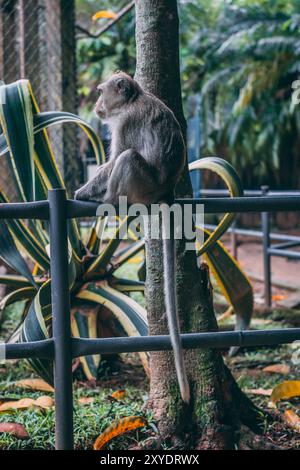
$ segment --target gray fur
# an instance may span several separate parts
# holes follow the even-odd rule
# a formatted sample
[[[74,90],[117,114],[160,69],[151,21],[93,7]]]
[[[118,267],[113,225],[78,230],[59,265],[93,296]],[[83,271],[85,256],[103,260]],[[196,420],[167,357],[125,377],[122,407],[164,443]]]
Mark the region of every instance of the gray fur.
[[[99,168],[97,175],[74,194],[76,199],[118,204],[119,196],[127,196],[129,204],[142,203],[147,205],[169,199],[173,197],[174,188],[183,169],[185,161],[185,147],[180,127],[171,110],[161,101],[153,95],[143,91],[136,81],[124,73],[116,73],[108,80],[97,88],[102,92],[95,107],[96,112],[101,119],[107,122],[110,128],[112,139],[109,162]]]
[[[75,199],[80,200],[89,200],[117,205],[120,196],[127,196],[129,204],[140,203],[147,205],[164,202],[171,203],[174,199],[174,190],[185,164],[185,147],[180,127],[172,111],[161,101],[152,94],[144,92],[137,82],[124,73],[116,73],[109,80],[98,87],[101,94],[97,102],[95,110],[99,117],[109,124],[112,138],[109,162],[100,167],[95,177],[75,193]],[[180,337],[180,331],[176,300],[174,253],[174,241],[164,239],[164,277],[166,310],[176,369],[182,400],[188,403],[190,399],[190,392],[185,367]],[[163,227],[166,221],[163,216]]]

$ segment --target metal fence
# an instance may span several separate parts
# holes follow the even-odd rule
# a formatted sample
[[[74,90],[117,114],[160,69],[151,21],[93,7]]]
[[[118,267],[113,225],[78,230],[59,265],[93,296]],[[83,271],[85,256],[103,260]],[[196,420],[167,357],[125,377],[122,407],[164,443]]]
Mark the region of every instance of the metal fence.
[[[77,114],[77,84],[76,61],[75,12],[75,0],[0,0],[0,79],[7,84],[25,78],[30,80],[35,97],[43,110],[63,110]],[[79,153],[78,136],[78,131],[75,125],[70,125],[63,127],[58,127],[48,130],[57,161],[63,174],[68,188],[73,189],[79,186],[81,182],[82,165]],[[11,189],[7,182],[12,180],[7,176],[10,169],[6,168],[0,175],[0,185],[10,196]]]
[[[236,228],[236,220],[228,231],[231,235],[231,247],[234,258],[238,259],[237,250],[237,235],[241,235],[260,238],[262,238],[263,252],[264,285],[265,307],[271,307],[272,303],[272,282],[271,259],[273,256],[278,257],[283,257],[294,260],[300,260],[300,252],[290,250],[290,248],[300,247],[300,236],[272,233],[271,231],[270,214],[267,212],[261,212],[261,231],[248,229],[242,229]],[[274,196],[278,197],[287,196],[296,196],[300,197],[300,191],[277,191],[270,191],[268,186],[262,186],[261,190],[248,190],[244,191],[244,195],[249,197],[262,196]],[[200,194],[207,196],[229,196],[229,191],[225,190],[203,189]],[[207,225],[207,229],[214,230],[216,225]],[[272,245],[272,241],[277,241],[278,243]]]
[[[23,343],[3,345],[6,360],[35,357],[54,359],[55,408],[56,424],[56,450],[73,450],[73,413],[72,362],[73,358],[100,353],[118,353],[172,350],[170,336],[157,336],[96,339],[76,339],[71,337],[70,318],[70,299],[68,279],[68,246],[67,223],[70,218],[95,217],[99,204],[67,200],[65,190],[58,189],[50,191],[48,201],[16,204],[0,204],[0,219],[37,219],[50,221],[51,269],[52,288],[53,338],[48,340],[32,343]],[[198,348],[222,348],[232,346],[258,346],[291,343],[300,339],[300,328],[260,331],[208,332],[181,335],[183,347],[187,349]],[[205,212],[214,214],[218,213],[292,211],[300,211],[300,197],[296,196],[275,197],[195,199],[184,199],[175,201],[182,205],[191,205],[195,211],[197,204],[204,204]]]

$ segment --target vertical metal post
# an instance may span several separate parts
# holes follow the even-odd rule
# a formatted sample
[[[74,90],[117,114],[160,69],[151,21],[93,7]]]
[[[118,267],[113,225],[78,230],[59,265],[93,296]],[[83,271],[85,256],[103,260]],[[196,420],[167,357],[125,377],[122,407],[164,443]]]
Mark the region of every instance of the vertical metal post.
[[[263,212],[261,215],[262,228],[263,236],[263,253],[264,275],[264,282],[265,304],[266,307],[270,307],[272,302],[271,301],[271,297],[272,293],[271,288],[271,258],[269,253],[270,241],[270,217],[268,212]],[[267,186],[262,186],[261,188],[263,197],[268,195],[269,187]]]
[[[235,230],[236,228],[236,220],[233,221],[231,228],[231,249],[233,257],[237,260],[238,256],[237,243],[237,235]]]
[[[49,190],[50,232],[51,268],[51,288],[53,320],[53,334],[55,349],[54,369],[55,391],[56,432],[56,450],[73,450],[73,401],[72,378],[72,366],[70,312],[70,300],[68,280],[68,241],[66,191],[62,189]]]

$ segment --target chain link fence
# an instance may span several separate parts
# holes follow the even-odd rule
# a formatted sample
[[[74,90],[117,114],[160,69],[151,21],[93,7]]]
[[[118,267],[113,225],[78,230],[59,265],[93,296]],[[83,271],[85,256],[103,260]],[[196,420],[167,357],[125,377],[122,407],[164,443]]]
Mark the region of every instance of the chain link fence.
[[[29,79],[38,103],[42,111],[61,110],[77,113],[76,53],[75,26],[75,0],[0,0],[0,80],[9,83],[24,78]],[[68,189],[72,190],[78,187],[81,177],[81,162],[79,153],[78,132],[74,124],[52,128],[49,132],[57,161],[62,172]],[[9,165],[1,159],[0,186],[12,196],[9,181]]]

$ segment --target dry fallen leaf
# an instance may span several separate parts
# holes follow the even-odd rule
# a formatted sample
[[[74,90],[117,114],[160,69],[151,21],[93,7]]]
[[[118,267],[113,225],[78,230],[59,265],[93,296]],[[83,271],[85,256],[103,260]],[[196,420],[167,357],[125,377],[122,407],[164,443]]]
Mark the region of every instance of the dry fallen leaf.
[[[92,18],[93,21],[97,21],[99,19],[115,19],[117,16],[117,14],[111,11],[105,10],[101,10],[94,14]]]
[[[54,392],[54,388],[43,380],[41,379],[27,379],[19,381],[13,383],[13,385],[17,387],[22,388],[38,391],[49,392]]]
[[[82,405],[87,405],[91,404],[95,402],[95,398],[91,397],[82,397],[78,399],[78,403]]]
[[[50,408],[54,406],[54,402],[53,398],[52,398],[48,396],[42,396],[35,400],[35,401],[34,407],[35,406],[46,409]]]
[[[272,300],[275,301],[281,301],[286,299],[287,297],[286,295],[276,294],[272,296]]]
[[[248,394],[264,396],[268,396],[268,397],[272,395],[272,389],[265,389],[260,388],[256,389],[245,389],[244,392]]]
[[[0,434],[5,433],[9,434],[17,438],[17,439],[24,440],[29,438],[29,435],[23,425],[16,423],[0,423]]]
[[[145,418],[136,416],[128,417],[115,422],[111,425],[99,436],[95,442],[94,446],[94,450],[101,450],[107,442],[118,436],[126,433],[133,430],[143,427],[147,424],[147,420]]]
[[[279,401],[284,399],[288,399],[293,397],[300,396],[300,381],[286,381],[275,387],[272,393],[271,397],[271,401],[275,404]]]
[[[294,411],[290,410],[286,410],[284,413],[284,421],[292,428],[296,431],[300,433],[300,419],[299,417]]]
[[[36,400],[30,398],[26,398],[16,401],[12,401],[4,403],[0,406],[0,413],[4,413],[13,411],[14,410],[24,410],[35,407],[40,408],[46,409],[50,408],[54,406],[54,401],[51,397],[45,396],[41,396],[43,397],[40,397]]]
[[[34,406],[34,400],[29,398],[25,398],[18,401],[14,401],[3,403],[0,407],[0,413],[2,413],[13,410],[24,410]]]
[[[274,373],[286,375],[290,373],[291,369],[289,365],[285,364],[276,364],[268,366],[264,368],[263,367],[263,372],[272,373]]]
[[[113,393],[112,393],[111,397],[117,400],[121,400],[125,397],[126,393],[126,391],[124,390],[119,390],[117,391]]]

